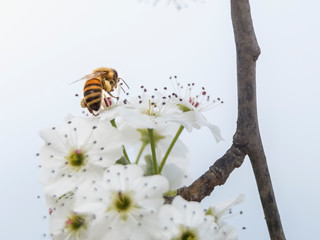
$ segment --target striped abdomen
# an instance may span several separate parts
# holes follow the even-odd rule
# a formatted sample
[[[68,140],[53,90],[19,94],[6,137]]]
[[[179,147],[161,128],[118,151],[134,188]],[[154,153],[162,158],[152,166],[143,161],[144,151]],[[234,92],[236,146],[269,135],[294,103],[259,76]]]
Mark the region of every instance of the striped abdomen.
[[[102,85],[100,80],[96,78],[94,78],[89,80],[85,83],[85,84],[83,92],[84,94],[84,101],[87,106],[88,110],[91,112],[90,110],[98,111],[99,110],[101,105],[102,89]]]

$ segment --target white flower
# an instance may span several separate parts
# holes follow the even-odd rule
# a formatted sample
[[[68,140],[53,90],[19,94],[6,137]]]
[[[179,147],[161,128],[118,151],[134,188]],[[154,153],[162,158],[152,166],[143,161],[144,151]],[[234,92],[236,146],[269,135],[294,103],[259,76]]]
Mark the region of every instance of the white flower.
[[[186,88],[177,83],[177,93],[172,93],[172,99],[181,111],[177,113],[172,113],[170,121],[179,123],[185,127],[189,132],[194,128],[198,129],[202,126],[205,126],[209,128],[215,138],[215,140],[218,142],[224,139],[221,136],[220,129],[216,126],[209,122],[207,120],[201,113],[210,109],[223,102],[219,98],[212,100],[207,94],[203,87],[199,93],[194,95],[193,92],[194,84],[188,84]],[[179,93],[184,89],[186,90],[185,94]]]
[[[58,197],[67,192],[71,191],[85,180],[97,180],[101,179],[105,168],[114,164],[122,156],[122,140],[118,132],[109,122],[95,121],[91,119],[79,118],[71,118],[63,125],[47,128],[40,131],[40,135],[44,139],[45,143],[40,152],[40,161],[42,168],[40,173],[41,181],[45,186],[45,192],[49,194]]]
[[[215,240],[238,240],[238,237],[237,228],[234,228],[236,227],[230,225],[225,222],[220,222],[218,225],[215,235]]]
[[[80,213],[74,210],[73,199],[69,199],[61,198],[58,202],[55,208],[51,210],[50,219],[50,234],[53,240],[87,240],[91,239],[90,236],[90,227],[94,219],[94,215],[90,213]]]
[[[162,125],[167,125],[167,118],[174,112],[178,111],[176,105],[172,104],[171,100],[165,95],[161,93],[156,89],[152,95],[149,95],[148,91],[142,86],[141,87],[143,90],[142,94],[135,98],[129,99],[127,103],[121,111],[120,116],[126,121],[134,127],[142,129],[147,128],[155,128]]]
[[[134,164],[132,165],[114,165],[107,169],[104,176],[104,180],[101,186],[97,185],[94,187],[98,188],[96,202],[89,201],[87,205],[83,205],[83,210],[93,209],[97,216],[96,223],[93,227],[97,236],[103,235],[103,239],[152,239],[152,235],[159,234],[160,229],[155,219],[157,211],[164,202],[163,194],[168,191],[168,182],[166,178],[158,175],[143,177],[143,170],[138,166]],[[89,190],[88,194],[93,194]]]
[[[216,220],[214,221],[218,222],[222,221],[224,216],[226,215],[233,206],[238,204],[244,201],[245,199],[245,198],[244,194],[240,194],[236,199],[222,202],[213,207],[209,208],[208,213],[209,211],[210,215],[214,216]]]
[[[238,204],[244,201],[245,197],[242,193],[237,198],[233,200],[225,201],[215,206],[210,208],[207,212],[207,214],[213,216],[217,225],[216,232],[216,238],[214,239],[221,240],[237,240],[238,238],[237,230],[236,228],[232,226],[227,224],[224,220],[230,216],[231,215],[227,216],[226,215],[234,205]]]
[[[179,240],[185,239],[204,240],[210,240],[215,239],[214,237],[215,229],[216,225],[212,216],[206,216],[204,210],[199,202],[189,202],[185,200],[180,196],[176,196],[171,205],[164,205],[159,211],[160,223],[162,227],[162,235],[158,236],[158,239]]]

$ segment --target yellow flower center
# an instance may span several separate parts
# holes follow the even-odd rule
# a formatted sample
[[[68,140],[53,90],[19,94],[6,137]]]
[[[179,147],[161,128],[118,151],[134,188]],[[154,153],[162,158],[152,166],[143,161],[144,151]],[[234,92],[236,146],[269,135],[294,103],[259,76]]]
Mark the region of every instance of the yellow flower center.
[[[86,164],[87,160],[85,153],[85,152],[80,149],[75,149],[77,150],[72,150],[69,155],[65,157],[68,162],[70,165],[71,166],[77,170],[78,170]]]

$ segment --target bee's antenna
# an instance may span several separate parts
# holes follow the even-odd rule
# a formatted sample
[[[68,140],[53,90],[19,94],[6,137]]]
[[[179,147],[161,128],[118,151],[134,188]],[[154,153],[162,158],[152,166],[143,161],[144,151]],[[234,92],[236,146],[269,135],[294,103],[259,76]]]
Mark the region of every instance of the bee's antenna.
[[[122,91],[125,93],[126,93],[123,87],[122,88],[122,83],[120,86]]]
[[[118,79],[121,80],[123,82],[124,82],[128,89],[130,89],[128,85],[125,81],[124,79],[120,78]]]

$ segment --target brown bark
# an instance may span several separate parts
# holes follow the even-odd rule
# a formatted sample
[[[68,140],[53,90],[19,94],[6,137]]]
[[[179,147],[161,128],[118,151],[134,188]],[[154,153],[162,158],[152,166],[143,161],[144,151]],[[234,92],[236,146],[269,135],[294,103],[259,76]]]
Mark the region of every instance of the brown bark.
[[[233,137],[233,144],[229,150],[209,168],[209,170],[188,187],[184,187],[178,190],[178,194],[188,200],[200,201],[205,197],[211,194],[215,186],[224,184],[231,173],[234,169],[240,167],[246,155],[249,156],[255,176],[270,236],[272,240],[281,240],[285,239],[271,181],[260,135],[257,115],[256,96],[256,62],[260,54],[260,50],[253,27],[250,10],[249,0],[231,0],[231,11],[237,54],[237,75],[238,97],[238,114],[236,134]]]

